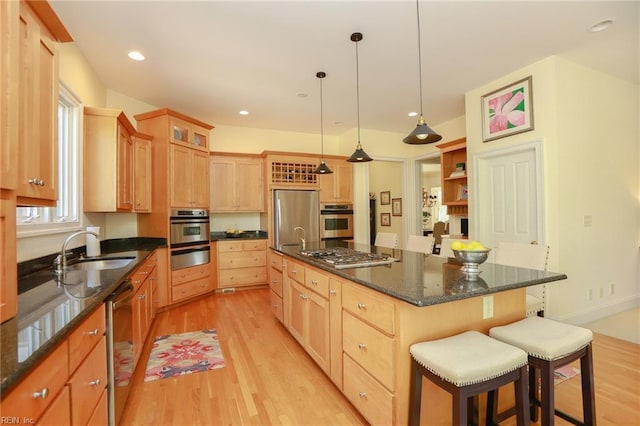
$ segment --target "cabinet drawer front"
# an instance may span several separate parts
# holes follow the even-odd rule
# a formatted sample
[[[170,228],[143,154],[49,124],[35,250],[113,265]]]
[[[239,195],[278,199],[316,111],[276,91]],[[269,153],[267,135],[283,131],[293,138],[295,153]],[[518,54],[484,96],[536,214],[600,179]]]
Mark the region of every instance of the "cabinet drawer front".
[[[266,266],[266,251],[253,251],[249,252],[227,253],[220,253],[218,260],[219,268],[223,269],[242,268],[260,266]]]
[[[383,299],[375,295],[372,290],[358,288],[353,285],[343,285],[343,308],[377,328],[391,335],[395,334],[395,305],[391,302]]]
[[[51,403],[64,386],[69,376],[68,367],[68,344],[66,339],[20,383],[7,395],[3,397],[1,405],[3,417],[18,417],[23,418],[27,412],[29,417],[37,419]],[[47,394],[43,397],[33,395],[38,392]]]
[[[305,270],[305,286],[310,289],[322,296],[328,299],[329,295],[329,277],[316,270],[312,268],[307,267]]]
[[[136,286],[140,285],[152,272],[155,268],[157,264],[157,259],[154,253],[150,258],[146,260],[144,264],[137,269],[131,276],[132,285]]]
[[[107,384],[106,338],[103,338],[85,359],[69,381],[71,393],[72,408],[72,425],[86,425],[102,395],[104,394]]]
[[[372,425],[391,425],[395,416],[395,396],[381,385],[355,362],[350,357],[345,354],[343,357],[344,373],[344,394],[367,420]]]
[[[89,425],[108,425],[108,400],[107,389],[105,389],[96,406],[95,409],[87,423]]]
[[[202,279],[209,276],[210,264],[205,264],[192,267],[175,270],[171,272],[172,276],[172,285],[179,285],[191,281],[198,279]]]
[[[304,284],[305,280],[305,268],[303,264],[287,259],[287,273],[288,277],[296,281],[301,284]]]
[[[106,327],[105,322],[105,308],[103,303],[99,308],[94,311],[69,337],[69,368],[71,375],[91,350],[104,336]]]
[[[242,241],[218,241],[217,248],[218,246],[218,253],[233,252],[238,252],[243,251]]]
[[[276,252],[272,250],[270,254],[270,263],[271,267],[279,271],[283,271],[283,256]]]
[[[210,290],[209,276],[201,279],[188,282],[184,284],[173,286],[171,290],[172,298],[172,302],[176,302],[185,299],[204,293]]]
[[[343,350],[391,391],[395,391],[395,340],[385,335],[379,331],[371,327],[347,312],[343,312]]]
[[[71,404],[69,387],[65,385],[60,393],[37,421],[37,425],[71,425]]]
[[[283,302],[281,297],[273,291],[270,292],[270,297],[271,309],[274,314],[278,320],[282,323],[284,318],[283,314],[284,314]]]
[[[270,284],[271,290],[277,294],[278,296],[282,297],[283,293],[283,277],[282,272],[271,268],[270,273]]]
[[[245,285],[262,284],[266,283],[267,279],[266,267],[254,267],[252,268],[232,269],[220,270],[219,275],[219,286],[224,287],[231,287],[241,285]]]
[[[267,240],[250,240],[248,241],[243,241],[242,244],[242,249],[245,251],[266,251],[267,246],[266,241]]]

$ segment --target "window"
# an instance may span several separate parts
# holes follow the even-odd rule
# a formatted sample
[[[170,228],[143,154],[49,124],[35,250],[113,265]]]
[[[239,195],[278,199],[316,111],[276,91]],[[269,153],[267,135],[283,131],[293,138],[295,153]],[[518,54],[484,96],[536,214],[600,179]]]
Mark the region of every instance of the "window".
[[[56,207],[23,207],[17,208],[17,230],[18,237],[53,233],[58,232],[67,232],[72,228],[80,227],[79,202],[79,145],[81,112],[81,103],[72,92],[61,83],[59,89],[58,120],[58,199]]]

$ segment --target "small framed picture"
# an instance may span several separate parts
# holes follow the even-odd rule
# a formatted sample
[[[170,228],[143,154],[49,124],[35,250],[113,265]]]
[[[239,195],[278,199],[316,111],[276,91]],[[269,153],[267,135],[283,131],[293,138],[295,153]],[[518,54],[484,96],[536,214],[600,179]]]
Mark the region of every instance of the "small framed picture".
[[[389,205],[390,203],[390,191],[384,191],[380,193],[380,204],[383,205]]]
[[[402,216],[402,199],[400,198],[394,198],[396,199],[392,199],[392,212],[393,216]]]
[[[381,222],[380,220],[381,226],[391,226],[391,214],[389,213],[381,213]]]
[[[481,100],[482,106],[482,120],[483,142],[487,142],[500,138],[532,130],[534,129],[532,94],[532,77],[530,76],[520,80],[482,96]]]

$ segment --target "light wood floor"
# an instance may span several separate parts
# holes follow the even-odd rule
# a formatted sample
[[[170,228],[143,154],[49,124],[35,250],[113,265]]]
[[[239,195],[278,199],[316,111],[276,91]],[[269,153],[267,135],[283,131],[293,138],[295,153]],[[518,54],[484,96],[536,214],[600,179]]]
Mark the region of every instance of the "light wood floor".
[[[122,419],[122,425],[355,425],[363,425],[365,421],[269,311],[269,290],[250,290],[230,294],[210,296],[159,314],[156,319],[141,358],[141,365],[136,372],[130,397]],[[594,339],[594,352],[597,420],[599,425],[640,425],[640,345],[597,334]],[[173,378],[144,383],[143,374],[153,338],[157,335],[199,330],[207,328],[217,328],[226,364],[225,368]],[[562,383],[556,387],[556,405],[581,418],[580,380],[576,378]],[[515,418],[505,420],[504,425],[515,425]],[[569,424],[556,417],[556,425]]]

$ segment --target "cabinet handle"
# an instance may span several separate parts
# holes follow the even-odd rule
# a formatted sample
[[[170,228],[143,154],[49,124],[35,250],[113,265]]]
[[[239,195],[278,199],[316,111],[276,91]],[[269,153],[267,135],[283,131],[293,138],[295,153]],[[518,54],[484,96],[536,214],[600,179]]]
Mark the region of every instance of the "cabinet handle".
[[[332,289],[330,291],[330,295],[335,295],[333,296],[337,295],[337,294],[336,290]]]
[[[93,336],[97,336],[99,333],[99,329],[97,328],[94,329],[86,332],[87,335]]]
[[[364,343],[359,343],[358,346],[358,348],[362,350],[366,349],[366,344]]]
[[[49,393],[49,389],[45,387],[41,391],[37,392],[37,391],[32,394],[32,396],[35,400],[36,399],[40,398],[45,399],[48,397]]]
[[[318,284],[319,283],[315,280],[311,280],[311,284],[314,284],[312,285],[317,286]]]
[[[362,391],[359,392],[359,397],[364,399],[365,398],[367,397],[367,393]]]
[[[297,269],[296,271],[295,269],[290,272],[294,275],[298,274],[297,273]]]
[[[142,295],[138,295],[137,298],[138,299],[140,300],[145,299],[145,295],[143,293]]]
[[[147,275],[150,273],[147,271],[141,271],[141,273],[140,271],[141,275]]]
[[[357,306],[358,309],[361,310],[365,309],[366,308],[366,304],[362,303],[358,303]]]
[[[94,380],[89,383],[92,386],[99,386],[100,384],[100,380],[99,378]]]
[[[133,284],[139,284],[142,282],[139,280],[133,280]]]

